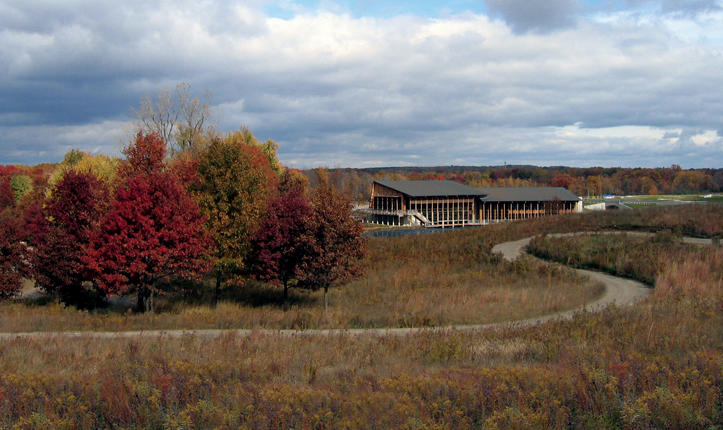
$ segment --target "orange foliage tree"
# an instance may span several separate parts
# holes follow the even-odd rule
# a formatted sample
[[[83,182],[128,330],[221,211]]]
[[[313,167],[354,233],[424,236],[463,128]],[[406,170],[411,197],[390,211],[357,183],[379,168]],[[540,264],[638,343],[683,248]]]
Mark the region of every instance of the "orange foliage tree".
[[[208,218],[204,224],[215,240],[215,245],[213,253],[216,276],[215,303],[219,303],[222,279],[230,272],[240,269],[244,265],[250,246],[250,238],[256,231],[265,211],[268,197],[278,181],[277,176],[263,150],[256,145],[248,143],[243,129],[222,139],[214,140],[202,154],[198,166],[199,185],[197,189],[199,193],[199,205],[203,214]]]

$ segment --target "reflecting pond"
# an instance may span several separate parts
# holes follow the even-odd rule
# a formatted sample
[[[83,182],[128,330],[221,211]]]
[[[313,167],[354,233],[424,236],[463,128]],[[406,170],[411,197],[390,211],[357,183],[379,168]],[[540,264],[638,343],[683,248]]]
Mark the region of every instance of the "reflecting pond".
[[[412,236],[433,233],[440,233],[449,232],[462,229],[479,227],[477,226],[467,226],[463,227],[458,227],[450,228],[428,228],[406,229],[396,229],[375,231],[362,234],[365,237],[395,237]]]

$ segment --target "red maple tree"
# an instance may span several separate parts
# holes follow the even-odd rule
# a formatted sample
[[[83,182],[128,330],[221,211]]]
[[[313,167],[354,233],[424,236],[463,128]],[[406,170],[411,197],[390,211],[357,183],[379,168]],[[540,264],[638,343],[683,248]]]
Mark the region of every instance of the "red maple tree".
[[[176,176],[164,170],[161,154],[165,155],[165,142],[154,135],[145,136],[139,133],[136,140],[137,149],[132,147],[126,150],[130,168],[123,184],[117,187],[112,208],[101,221],[101,228],[93,233],[84,261],[94,273],[100,288],[109,295],[119,295],[135,289],[138,294],[138,311],[152,310],[152,298],[159,280],[173,276],[195,279],[210,269],[211,263],[208,250],[212,244],[209,235],[203,228],[204,219],[200,214],[198,206],[189,196]]]
[[[130,145],[122,150],[123,154],[126,155],[128,164],[124,167],[126,173],[137,175],[146,175],[164,170],[164,160],[167,153],[167,146],[165,141],[156,134],[146,134],[139,132],[136,136],[134,142]]]
[[[13,206],[15,202],[15,197],[11,187],[9,179],[0,179],[0,211],[6,208]]]
[[[269,201],[266,214],[259,228],[252,239],[253,271],[256,278],[282,285],[284,289],[283,294],[284,304],[288,299],[288,288],[304,274],[299,270],[307,257],[305,246],[300,239],[309,228],[313,212],[310,203],[304,194],[304,185],[300,183],[293,183],[294,179],[287,170],[283,175],[279,187],[281,194]]]
[[[351,217],[351,203],[349,199],[337,191],[328,182],[323,181],[312,193],[313,215],[306,230],[300,237],[302,252],[306,255],[299,270],[303,275],[302,284],[304,288],[314,290],[324,289],[325,309],[329,310],[327,297],[329,288],[338,286],[362,275],[363,271],[361,262],[366,254],[366,244],[361,223]]]
[[[29,244],[34,246],[40,243],[48,232],[50,227],[50,223],[45,216],[45,212],[44,208],[45,200],[41,198],[37,198],[27,203],[22,212],[22,216],[26,237]]]
[[[30,263],[29,273],[40,289],[50,293],[56,292],[60,294],[64,302],[82,307],[90,305],[83,283],[92,279],[82,260],[89,244],[91,235],[99,226],[99,220],[107,210],[109,205],[109,191],[105,183],[90,173],[82,173],[71,170],[67,172],[58,184],[51,190],[50,197],[44,200],[44,209],[40,200],[29,205],[25,211],[26,227],[31,237],[33,246],[27,251],[27,258]]]
[[[63,177],[53,190],[46,204],[48,216],[52,219],[54,224],[62,227],[65,233],[75,240],[83,243],[87,243],[91,232],[98,227],[100,218],[109,209],[110,201],[110,191],[104,182],[91,173],[83,173],[70,170]]]
[[[0,299],[9,299],[17,295],[21,291],[23,275],[26,268],[23,255],[24,247],[21,242],[22,234],[21,223],[17,217],[12,216],[8,212],[4,212],[0,217]]]

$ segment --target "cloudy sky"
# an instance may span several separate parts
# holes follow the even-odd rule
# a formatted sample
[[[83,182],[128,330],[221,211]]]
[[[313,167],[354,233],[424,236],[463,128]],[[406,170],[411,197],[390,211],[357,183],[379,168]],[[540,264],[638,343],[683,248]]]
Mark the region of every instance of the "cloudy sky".
[[[653,167],[723,167],[723,0],[349,0],[0,0],[0,164],[56,162],[71,148],[116,155],[142,96],[186,82],[192,85],[192,94],[201,96],[206,88],[212,93],[212,105],[220,111],[219,129],[230,131],[246,124],[258,138],[278,141],[281,161],[293,167],[338,166],[344,167],[527,164],[543,165]]]

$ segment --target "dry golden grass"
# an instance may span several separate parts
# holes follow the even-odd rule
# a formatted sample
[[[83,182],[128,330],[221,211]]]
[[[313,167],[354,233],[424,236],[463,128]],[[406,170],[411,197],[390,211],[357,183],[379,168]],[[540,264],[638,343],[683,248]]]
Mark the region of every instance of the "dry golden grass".
[[[166,329],[214,329],[245,328],[292,329],[390,327],[421,327],[496,323],[530,318],[579,307],[594,300],[602,293],[601,287],[575,275],[572,271],[528,258],[511,264],[490,253],[492,240],[488,235],[499,234],[498,230],[480,228],[454,232],[401,238],[380,238],[370,240],[366,276],[347,285],[330,291],[330,309],[327,314],[319,302],[322,293],[291,291],[291,304],[285,307],[281,302],[281,290],[258,282],[247,281],[226,292],[225,299],[217,309],[210,305],[212,290],[209,286],[192,289],[182,298],[157,300],[160,311],[154,314],[138,314],[117,309],[84,312],[56,303],[29,307],[18,303],[0,305],[0,330],[7,332],[86,330],[104,331]]]
[[[121,339],[71,338],[48,336],[0,341],[0,428],[149,429],[342,429],[377,428],[436,429],[527,429],[568,428],[629,429],[715,429],[723,422],[723,293],[720,249],[691,251],[683,260],[664,260],[658,282],[670,285],[633,306],[577,315],[572,321],[557,321],[540,326],[469,332],[442,329],[401,337],[381,337],[340,335],[325,337],[282,337],[255,332],[246,338],[231,334],[208,340],[190,335],[182,338],[152,337]],[[518,272],[541,276],[525,265],[505,267],[500,264],[491,266],[510,278]],[[529,224],[510,224],[529,233]]]

